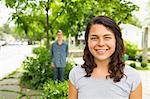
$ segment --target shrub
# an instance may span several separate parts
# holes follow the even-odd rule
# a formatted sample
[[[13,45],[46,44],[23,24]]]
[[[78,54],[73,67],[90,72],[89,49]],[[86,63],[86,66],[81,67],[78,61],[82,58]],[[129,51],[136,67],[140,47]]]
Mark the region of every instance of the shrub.
[[[128,65],[134,68],[136,68],[136,64],[135,63],[131,63]]]
[[[134,44],[126,41],[125,43],[126,49],[126,54],[129,55],[129,60],[136,60],[135,57],[138,51],[137,45]]]
[[[22,64],[25,71],[23,74],[23,75],[20,80],[20,84],[28,88],[37,89],[41,87],[45,82],[46,81],[54,76],[53,75],[52,69],[50,65],[51,61],[51,58],[49,50],[43,47],[40,47],[38,48],[33,49],[33,52],[35,56],[29,57],[26,58],[23,62],[23,64]]]
[[[150,47],[148,47],[148,51],[150,51]]]
[[[143,68],[145,68],[149,65],[145,62],[141,62],[141,67]]]
[[[139,62],[142,62],[143,59],[144,58],[140,55],[138,59]]]
[[[69,75],[70,71],[73,67],[74,66],[74,62],[67,62],[65,69],[64,75],[64,79],[67,80],[69,79]]]
[[[46,99],[67,99],[68,95],[68,81],[66,80],[63,82],[59,82],[51,80],[47,82],[43,85],[43,95],[44,93],[43,97],[44,95]]]

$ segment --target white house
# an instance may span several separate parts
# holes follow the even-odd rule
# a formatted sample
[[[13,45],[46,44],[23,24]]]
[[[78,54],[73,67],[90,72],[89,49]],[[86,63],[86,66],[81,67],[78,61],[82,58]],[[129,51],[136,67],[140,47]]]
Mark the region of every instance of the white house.
[[[132,43],[136,44],[138,47],[138,48],[142,49],[142,41],[143,33],[142,29],[130,24],[121,24],[120,27],[122,31],[122,35],[124,40],[127,40],[131,42]]]
[[[150,47],[150,27],[146,26],[147,27],[143,26],[143,28],[139,28],[133,25],[129,24],[121,24],[120,27],[122,30],[122,35],[124,40],[128,40],[133,43],[137,44],[139,49],[143,49],[144,46],[146,42],[145,41],[146,38],[148,43],[147,46],[149,49]],[[148,27],[148,33],[146,34],[145,32],[145,28]],[[145,38],[144,35],[146,35],[146,36]]]

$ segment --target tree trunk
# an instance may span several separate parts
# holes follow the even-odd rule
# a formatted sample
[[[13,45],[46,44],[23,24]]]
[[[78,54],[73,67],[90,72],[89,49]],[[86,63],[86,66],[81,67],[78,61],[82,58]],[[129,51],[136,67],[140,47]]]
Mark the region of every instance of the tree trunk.
[[[48,16],[49,6],[49,0],[47,1],[46,10],[45,8],[46,12],[46,29],[47,39],[46,48],[49,48],[49,39],[50,41],[49,36],[49,20]]]
[[[32,41],[28,35],[28,30],[26,28],[25,32],[28,45],[32,45]]]
[[[75,46],[78,46],[79,44],[78,35],[75,35]]]

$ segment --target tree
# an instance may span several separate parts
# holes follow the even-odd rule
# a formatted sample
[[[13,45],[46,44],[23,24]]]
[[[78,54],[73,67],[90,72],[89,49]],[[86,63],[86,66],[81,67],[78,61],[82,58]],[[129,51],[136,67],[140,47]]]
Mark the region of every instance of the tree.
[[[70,36],[75,36],[76,40],[78,37],[85,28],[85,26],[89,20],[90,19],[94,16],[101,15],[105,15],[109,16],[114,19],[115,19],[118,24],[123,23],[130,23],[134,20],[131,20],[132,16],[132,12],[135,10],[138,10],[138,7],[131,2],[128,2],[124,0],[96,0],[98,1],[92,0],[71,0],[69,3],[68,0],[63,0],[63,4],[64,3],[68,4],[63,8],[65,9],[65,13],[63,13],[65,17],[65,20],[63,17],[63,20],[64,21],[58,20],[62,22],[61,26],[64,30],[67,36],[70,34],[72,35]],[[66,23],[63,23],[64,22]]]
[[[49,44],[49,40],[51,40],[55,37],[56,33],[57,30],[62,29],[67,37],[70,35],[75,36],[76,40],[81,33],[81,32],[85,30],[85,26],[90,19],[94,16],[101,15],[105,15],[109,16],[115,20],[118,24],[123,23],[130,23],[133,21],[132,18],[132,12],[139,9],[138,8],[138,7],[131,2],[124,0],[96,0],[98,1],[92,0],[50,0],[52,1],[46,0],[31,0],[33,1],[27,0],[5,0],[6,7],[10,7],[16,9],[16,12],[11,15],[13,16],[12,20],[16,20],[16,24],[18,24],[18,27],[23,29],[24,30],[26,35],[28,35],[28,39],[30,36],[30,39],[37,35],[44,35],[40,37],[46,37],[47,39],[47,47]],[[39,26],[40,30],[36,27],[34,26]],[[28,33],[32,34],[33,35],[29,35]],[[39,30],[37,31],[34,30]],[[41,32],[46,32],[44,33]]]
[[[5,33],[10,34],[11,32],[11,30],[8,23],[5,23],[3,26],[2,30],[4,34]]]
[[[7,7],[10,7],[16,10],[15,11],[14,14],[13,12],[11,17],[10,20],[13,20],[17,26],[17,28],[20,30],[18,31],[22,30],[24,31],[26,38],[27,40],[28,38],[28,44],[32,44],[33,39],[34,40],[39,40],[39,38],[37,39],[36,38],[40,36],[41,37],[43,36],[37,35],[35,37],[35,33],[40,34],[41,34],[41,30],[40,32],[39,29],[37,27],[33,29],[34,26],[38,26],[41,27],[41,24],[38,24],[42,21],[38,22],[38,18],[39,18],[37,14],[33,11],[37,11],[37,9],[39,8],[35,7],[39,5],[39,3],[35,1],[19,0],[13,0],[15,1],[9,0],[5,0],[5,3]],[[40,13],[38,10],[39,14],[40,16]],[[44,30],[42,29],[41,29],[42,31]],[[21,33],[23,33],[22,31]],[[39,31],[36,31],[37,30]]]

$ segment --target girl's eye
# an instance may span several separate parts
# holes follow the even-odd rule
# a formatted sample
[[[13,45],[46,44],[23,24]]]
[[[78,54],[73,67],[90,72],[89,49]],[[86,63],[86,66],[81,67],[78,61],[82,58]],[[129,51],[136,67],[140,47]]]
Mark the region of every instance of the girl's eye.
[[[111,39],[111,37],[105,37],[105,39]]]
[[[92,38],[90,39],[92,40],[96,40],[98,39],[94,37]]]

